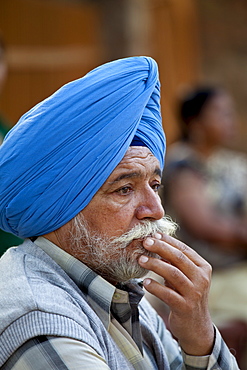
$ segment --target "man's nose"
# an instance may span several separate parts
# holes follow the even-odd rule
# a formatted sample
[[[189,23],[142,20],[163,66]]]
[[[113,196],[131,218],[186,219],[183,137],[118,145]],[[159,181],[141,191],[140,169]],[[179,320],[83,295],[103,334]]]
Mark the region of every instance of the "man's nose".
[[[159,195],[151,189],[149,189],[151,190],[144,193],[142,197],[137,208],[136,209],[136,215],[137,219],[141,220],[145,219],[158,220],[164,217],[164,209],[163,209]]]

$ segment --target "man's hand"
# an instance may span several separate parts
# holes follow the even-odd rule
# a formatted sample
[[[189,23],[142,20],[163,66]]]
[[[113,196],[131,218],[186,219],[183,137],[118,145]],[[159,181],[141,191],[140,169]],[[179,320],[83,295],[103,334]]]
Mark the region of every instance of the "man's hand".
[[[143,267],[154,272],[164,278],[164,285],[148,278],[144,280],[144,287],[151,293],[162,300],[169,306],[171,311],[169,316],[170,328],[173,334],[178,340],[185,353],[196,356],[210,355],[214,342],[214,330],[208,309],[208,294],[210,286],[211,274],[211,266],[191,248],[174,238],[166,235],[157,234],[153,237],[149,237],[143,241],[143,245],[146,249],[159,255],[162,259],[141,256],[138,263]]]

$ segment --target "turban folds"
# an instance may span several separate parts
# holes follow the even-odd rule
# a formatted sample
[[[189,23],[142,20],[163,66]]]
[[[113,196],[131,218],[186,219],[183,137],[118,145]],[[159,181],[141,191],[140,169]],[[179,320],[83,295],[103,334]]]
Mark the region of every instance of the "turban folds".
[[[165,138],[162,127],[160,109],[160,88],[157,64],[151,57],[130,57],[110,62],[98,67],[79,79],[66,84],[52,95],[28,111],[9,132],[0,148],[0,228],[21,237],[37,236],[53,231],[68,222],[86,206],[122,159],[131,143],[138,142],[148,147],[164,168]]]

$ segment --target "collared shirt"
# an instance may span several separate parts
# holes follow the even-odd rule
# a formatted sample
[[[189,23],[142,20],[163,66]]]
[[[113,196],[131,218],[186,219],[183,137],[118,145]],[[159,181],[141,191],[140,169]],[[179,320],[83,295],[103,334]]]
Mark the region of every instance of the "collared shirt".
[[[145,345],[143,348],[139,322],[136,308],[142,294],[138,284],[134,284],[134,289],[131,290],[130,297],[133,293],[133,300],[129,298],[129,287],[124,287],[125,290],[116,288],[94,272],[84,264],[55,245],[46,239],[39,237],[34,243],[43,249],[63,269],[86,295],[89,303],[100,319],[122,352],[135,369],[157,369],[151,353],[146,351]],[[104,359],[98,355],[96,351],[84,343],[68,338],[39,336],[28,341],[18,349],[2,369],[24,370],[39,369],[47,368],[56,370],[65,369],[79,369],[81,368],[92,369],[98,368],[104,370],[109,368]],[[224,369],[221,365],[225,363],[225,369],[236,369],[237,367],[228,367],[228,362],[229,354],[223,352],[222,340],[217,332],[213,354],[210,356],[196,357],[183,354],[185,368],[190,369]],[[168,356],[172,364],[176,364],[176,356],[179,356],[181,361],[181,355],[177,349],[177,352]],[[132,315],[133,309],[134,305],[134,316]]]

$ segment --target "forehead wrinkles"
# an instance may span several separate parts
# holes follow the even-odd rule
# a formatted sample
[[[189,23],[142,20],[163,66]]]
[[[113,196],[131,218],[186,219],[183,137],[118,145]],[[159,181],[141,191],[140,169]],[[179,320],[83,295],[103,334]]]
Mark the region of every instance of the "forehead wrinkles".
[[[129,152],[123,159],[115,169],[109,177],[106,183],[111,184],[115,183],[125,178],[147,178],[150,176],[157,175],[161,178],[161,172],[159,162],[155,156],[147,149],[145,152],[138,150]]]
[[[144,165],[149,164],[153,164],[158,167],[159,163],[157,159],[151,152],[148,148],[144,147],[130,147],[127,151],[125,155],[122,160],[116,168],[116,169],[122,165],[134,164],[132,165],[134,165],[138,163]]]

